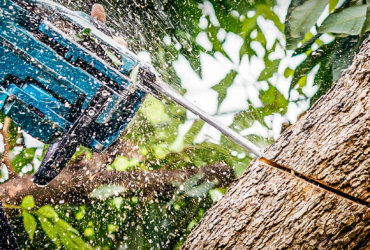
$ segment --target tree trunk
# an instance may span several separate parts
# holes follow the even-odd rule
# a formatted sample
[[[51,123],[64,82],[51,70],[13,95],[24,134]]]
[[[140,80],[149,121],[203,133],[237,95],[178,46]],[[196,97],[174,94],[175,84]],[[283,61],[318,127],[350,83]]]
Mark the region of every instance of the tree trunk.
[[[241,177],[235,182],[222,199],[209,210],[198,225],[193,229],[182,248],[187,249],[200,249],[231,248],[235,249],[264,248],[272,249],[279,248],[329,249],[336,248],[369,248],[370,219],[369,196],[370,142],[370,83],[370,39],[366,39],[352,64],[342,75],[340,79],[325,96],[318,100],[311,110],[294,125],[287,129],[276,142],[265,151],[264,157],[270,160],[255,160]]]

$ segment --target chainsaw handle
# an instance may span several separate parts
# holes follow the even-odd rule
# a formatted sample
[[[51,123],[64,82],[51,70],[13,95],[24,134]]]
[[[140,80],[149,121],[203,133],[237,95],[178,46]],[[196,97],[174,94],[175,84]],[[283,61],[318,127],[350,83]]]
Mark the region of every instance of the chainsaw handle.
[[[38,171],[33,175],[33,181],[36,185],[41,186],[45,186],[57,176],[68,163],[70,159],[73,155],[79,145],[79,143],[76,138],[70,139],[72,138],[67,138],[55,143],[50,145],[46,154]]]
[[[84,144],[91,138],[94,132],[95,121],[100,116],[101,112],[106,106],[110,97],[111,97],[114,91],[107,86],[102,85],[97,91],[86,108],[68,131],[60,141],[50,145],[38,171],[33,175],[33,181],[36,185],[45,186],[59,174],[68,163],[71,158],[76,151],[79,145]]]

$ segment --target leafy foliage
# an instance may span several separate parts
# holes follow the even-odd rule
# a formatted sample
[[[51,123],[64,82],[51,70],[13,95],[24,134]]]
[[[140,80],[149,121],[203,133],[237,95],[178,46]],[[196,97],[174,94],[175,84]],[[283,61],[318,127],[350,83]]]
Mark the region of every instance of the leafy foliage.
[[[342,9],[336,13],[332,14],[327,18],[325,20],[320,26],[318,30],[321,33],[325,33],[331,32],[336,33],[340,33],[352,35],[359,35],[364,28],[363,26],[366,19],[367,5],[362,5],[358,6],[355,6]]]
[[[320,24],[318,18],[323,14],[327,1],[319,1],[322,8],[316,9],[315,0],[309,0],[303,1],[297,0],[293,0],[289,6],[285,34],[287,38],[287,47],[292,49],[297,48],[293,55],[306,55],[306,57],[295,70],[290,87],[291,90],[295,88],[302,95],[302,90],[306,85],[306,76],[316,68],[319,67],[314,80],[314,84],[318,86],[318,90],[311,100],[311,105],[331,87],[331,83],[337,81],[343,71],[350,65],[362,42],[367,37],[368,25],[370,20],[368,16],[368,4],[364,1],[345,1],[338,7],[338,1],[329,1],[329,14]],[[299,15],[307,7],[306,15],[310,17],[309,25],[300,26],[296,23],[304,23],[306,19],[305,15]],[[291,25],[299,31],[299,36],[290,30]],[[329,34],[331,38],[328,42],[323,33]],[[312,33],[308,31],[314,30]]]
[[[306,34],[310,31],[311,27],[315,25],[323,10],[326,6],[328,4],[328,0],[305,0],[293,0],[289,6],[288,13],[285,24],[285,33],[287,37],[287,49],[295,49],[298,43],[303,40]]]
[[[22,202],[20,207],[14,207],[22,210],[22,214],[24,229],[27,234],[29,239],[31,243],[35,246],[39,245],[40,242],[36,242],[33,241],[35,236],[38,238],[44,234],[50,243],[55,247],[59,248],[63,247],[67,249],[91,249],[91,246],[84,242],[80,235],[78,231],[72,227],[69,223],[62,219],[57,213],[54,208],[48,205],[43,206],[35,210],[35,205],[34,200],[32,196],[28,195],[23,198]],[[48,243],[42,242],[40,243],[44,243],[39,247],[47,247]],[[39,226],[42,230],[42,232],[37,230]],[[15,226],[16,232],[19,230]],[[21,244],[25,242],[20,242]]]
[[[235,78],[237,74],[237,72],[233,70],[227,74],[223,80],[222,80],[216,85],[212,87],[218,94],[218,109],[224,100],[226,98],[227,90],[233,83],[233,81]]]

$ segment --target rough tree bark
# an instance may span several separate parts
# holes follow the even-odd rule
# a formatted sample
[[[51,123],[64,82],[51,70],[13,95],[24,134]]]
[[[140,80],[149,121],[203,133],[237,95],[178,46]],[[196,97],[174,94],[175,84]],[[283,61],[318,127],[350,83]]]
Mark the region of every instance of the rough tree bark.
[[[370,39],[366,39],[352,64],[342,75],[340,79],[325,96],[318,100],[311,110],[294,125],[287,129],[276,142],[265,151],[264,156],[281,166],[289,167],[290,171],[281,170],[262,160],[255,160],[241,177],[232,186],[221,200],[208,210],[201,221],[188,237],[182,249],[212,249],[219,248],[234,249],[265,248],[269,249],[282,248],[326,249],[349,248],[370,248],[370,216],[369,174],[370,166],[369,153],[370,133]]]

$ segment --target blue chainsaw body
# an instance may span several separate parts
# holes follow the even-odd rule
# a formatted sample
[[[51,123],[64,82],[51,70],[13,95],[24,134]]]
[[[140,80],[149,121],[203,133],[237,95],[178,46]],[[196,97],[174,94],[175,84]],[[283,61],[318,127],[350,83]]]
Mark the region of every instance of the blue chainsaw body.
[[[128,77],[131,71],[141,63],[132,54],[123,52],[106,43],[107,38],[90,23],[89,16],[80,12],[73,12],[47,1],[28,1],[38,8],[49,9],[53,13],[50,17],[40,20],[36,27],[34,23],[30,24],[30,12],[12,0],[3,0],[0,4],[1,19],[0,24],[0,109],[25,131],[34,137],[46,143],[56,143],[69,130],[80,115],[84,111],[99,88],[103,85],[109,86],[113,93],[110,97],[108,102],[95,121],[95,129],[90,138],[81,141],[84,146],[100,151],[106,149],[122,132],[138,109],[146,94],[142,91],[135,88]],[[110,66],[101,59],[69,37],[51,23],[56,16],[77,26],[82,30],[87,29],[96,31],[90,35],[115,53],[119,53],[121,60],[120,66],[115,68]]]
[[[154,75],[130,51],[114,42],[107,28],[101,23],[84,13],[73,11],[47,0],[0,0],[0,110],[9,117],[20,127],[29,134],[50,145],[40,168],[34,176],[35,183],[45,185],[58,175],[65,166],[80,144],[99,152],[110,146],[122,133],[138,110],[147,93],[137,88],[135,81],[131,80],[130,75],[138,76],[140,71],[152,81]]]

